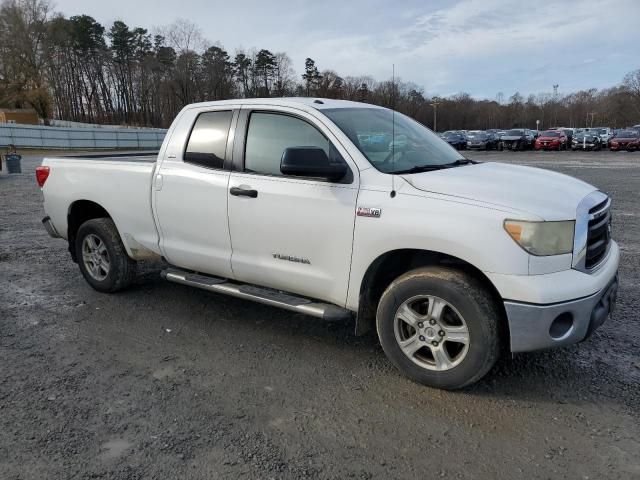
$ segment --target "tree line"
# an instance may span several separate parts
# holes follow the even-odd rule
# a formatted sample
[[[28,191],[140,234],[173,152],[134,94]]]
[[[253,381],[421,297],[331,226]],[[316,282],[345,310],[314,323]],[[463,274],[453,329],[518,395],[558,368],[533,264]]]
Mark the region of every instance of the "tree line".
[[[534,127],[539,119],[542,129],[554,126],[604,126],[621,127],[640,122],[640,70],[631,71],[618,85],[603,90],[591,89],[568,94],[546,93],[524,97],[517,92],[507,98],[501,93],[491,100],[478,100],[465,93],[439,98],[427,95],[420,86],[398,79],[376,80],[370,76],[342,76],[331,70],[320,70],[313,59],[307,57],[302,75],[297,76],[287,52],[273,52],[267,49],[237,50],[230,54],[221,44],[209,44],[196,25],[185,20],[179,20],[152,33],[142,27],[131,27],[119,20],[106,27],[87,15],[67,17],[53,12],[50,0],[3,0],[0,6],[0,107],[22,108],[32,106],[45,121],[52,118],[83,122],[167,127],[180,109],[188,103],[233,98],[307,96],[352,100],[394,108],[433,128],[435,107],[438,130]]]

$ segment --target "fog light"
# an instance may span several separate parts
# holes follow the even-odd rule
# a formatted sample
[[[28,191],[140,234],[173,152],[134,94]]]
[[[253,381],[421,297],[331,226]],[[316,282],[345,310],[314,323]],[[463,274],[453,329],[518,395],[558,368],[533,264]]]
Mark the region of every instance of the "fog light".
[[[557,340],[561,339],[567,335],[571,330],[573,326],[574,321],[572,313],[568,312],[564,312],[556,317],[551,324],[549,329],[549,333],[551,337]]]

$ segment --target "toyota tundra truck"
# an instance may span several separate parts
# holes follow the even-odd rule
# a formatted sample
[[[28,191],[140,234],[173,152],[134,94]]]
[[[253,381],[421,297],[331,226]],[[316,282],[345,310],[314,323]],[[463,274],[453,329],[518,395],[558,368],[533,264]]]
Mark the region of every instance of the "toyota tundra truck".
[[[367,104],[324,99],[282,98],[221,101],[188,105],[178,114],[157,154],[127,154],[45,158],[35,173],[44,197],[44,226],[51,236],[66,239],[70,253],[89,285],[99,292],[112,293],[126,288],[134,277],[138,260],[163,259],[162,276],[168,281],[249,300],[330,321],[354,322],[357,335],[374,330],[388,359],[408,377],[423,384],[444,389],[460,388],[482,379],[501,354],[525,352],[582,342],[607,319],[614,307],[618,283],[619,246],[611,239],[611,198],[592,185],[558,173],[516,165],[469,160],[421,124],[395,111]]]

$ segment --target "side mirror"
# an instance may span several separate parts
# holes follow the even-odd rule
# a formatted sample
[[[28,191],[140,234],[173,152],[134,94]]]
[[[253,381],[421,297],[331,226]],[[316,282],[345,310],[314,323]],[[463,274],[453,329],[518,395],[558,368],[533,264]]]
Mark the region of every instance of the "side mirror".
[[[286,175],[326,179],[330,181],[339,181],[348,173],[348,166],[343,162],[331,162],[325,151],[321,148],[317,147],[291,147],[286,148],[281,159],[280,169],[282,174]]]

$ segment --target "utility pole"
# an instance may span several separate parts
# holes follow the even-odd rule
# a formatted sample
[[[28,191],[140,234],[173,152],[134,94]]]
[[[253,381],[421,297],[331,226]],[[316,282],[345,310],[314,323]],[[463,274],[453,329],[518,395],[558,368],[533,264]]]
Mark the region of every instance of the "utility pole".
[[[587,120],[589,124],[590,127],[593,127],[594,117],[597,112],[591,112],[587,113]],[[589,117],[591,118],[590,122],[588,121]]]
[[[558,107],[557,100],[558,94],[558,90],[559,84],[555,84],[553,85],[553,89],[554,115],[554,123],[557,128],[558,125],[557,115]]]
[[[434,96],[433,102],[429,104],[433,107],[434,118],[433,121],[433,131],[437,133],[437,107],[442,102],[439,102]]]

